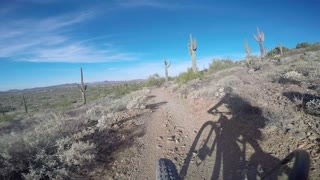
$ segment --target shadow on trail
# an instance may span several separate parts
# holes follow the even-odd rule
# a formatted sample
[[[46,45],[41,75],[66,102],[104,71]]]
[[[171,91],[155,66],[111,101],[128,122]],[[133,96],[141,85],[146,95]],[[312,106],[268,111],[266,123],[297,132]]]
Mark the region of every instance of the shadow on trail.
[[[167,101],[162,101],[164,102],[160,102],[151,104],[147,104],[146,107],[147,109],[151,109],[152,110],[157,109],[161,106],[167,103]]]
[[[280,160],[263,151],[258,142],[262,137],[260,130],[266,126],[266,120],[263,116],[260,108],[249,105],[251,104],[240,97],[231,93],[227,93],[220,102],[208,110],[208,113],[214,115],[218,115],[219,117],[218,121],[216,122],[210,120],[203,124],[198,133],[185,159],[179,176],[183,179],[188,176],[187,174],[190,169],[190,165],[199,167],[203,163],[205,164],[205,168],[212,168],[211,179],[235,179],[239,180],[244,179],[256,179],[263,176],[276,165],[280,163]],[[278,179],[277,175],[271,175],[269,179]],[[228,109],[222,112],[218,109]],[[198,169],[199,179],[201,174]],[[284,172],[288,170],[288,168],[284,168]],[[248,157],[248,151],[251,155]]]

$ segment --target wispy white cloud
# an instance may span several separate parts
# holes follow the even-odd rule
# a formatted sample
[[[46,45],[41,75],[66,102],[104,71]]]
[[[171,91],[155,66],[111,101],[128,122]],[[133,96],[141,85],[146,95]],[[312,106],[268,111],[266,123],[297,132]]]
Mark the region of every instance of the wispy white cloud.
[[[75,31],[78,24],[85,23],[96,16],[95,11],[84,11],[76,13],[72,13],[56,16],[44,18],[27,18],[10,20],[4,19],[6,26],[0,26],[0,57],[12,59],[18,61],[41,62],[99,62],[122,61],[135,60],[138,55],[133,53],[123,52],[118,52],[111,42],[106,42],[98,47],[91,42],[108,36],[100,37],[95,37],[88,39],[77,39],[77,37],[72,37],[72,32]]]

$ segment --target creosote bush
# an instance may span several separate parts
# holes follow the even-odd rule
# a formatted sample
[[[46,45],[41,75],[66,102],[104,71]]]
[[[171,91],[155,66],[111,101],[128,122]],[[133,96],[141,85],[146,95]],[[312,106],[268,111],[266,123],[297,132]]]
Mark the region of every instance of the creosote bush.
[[[251,70],[255,71],[260,70],[261,66],[261,59],[259,57],[255,56],[250,56],[245,58],[247,59],[245,60],[247,68],[250,70],[248,71],[253,71]]]
[[[276,47],[274,48],[267,53],[268,58],[269,57],[272,57],[276,55],[280,55],[281,54],[280,47]],[[290,51],[290,49],[286,47],[282,47],[282,52],[284,53]]]
[[[213,73],[226,69],[231,68],[237,66],[237,64],[231,60],[229,59],[213,59],[212,63],[210,64],[208,69],[208,73]]]
[[[160,74],[155,73],[157,74],[152,75],[146,80],[145,85],[145,86],[150,87],[155,87],[153,86],[159,87],[165,83],[165,78],[162,78],[158,75]]]
[[[299,43],[296,45],[296,49],[304,48],[312,46],[312,45],[307,42],[301,42],[303,43]]]
[[[5,177],[11,179],[64,179],[73,172],[73,168],[59,159],[60,154],[58,151],[58,146],[56,143],[59,139],[69,137],[75,132],[82,131],[76,128],[83,122],[79,120],[67,120],[62,115],[54,113],[49,113],[47,114],[42,114],[36,115],[32,118],[26,120],[30,127],[10,134],[2,134],[0,140],[0,179]],[[82,151],[78,153],[82,154]]]
[[[176,78],[175,80],[180,84],[185,84],[190,81],[195,79],[200,78],[200,79],[203,78],[206,70],[200,71],[195,73],[192,68],[189,68],[187,71],[187,72],[180,73]]]

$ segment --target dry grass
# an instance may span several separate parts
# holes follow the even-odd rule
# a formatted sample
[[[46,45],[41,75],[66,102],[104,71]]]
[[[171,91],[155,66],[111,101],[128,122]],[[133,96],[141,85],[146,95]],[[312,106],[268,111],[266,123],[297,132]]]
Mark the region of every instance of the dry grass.
[[[109,137],[117,137],[122,135],[109,135],[112,122],[112,114],[118,111],[135,108],[145,108],[144,104],[147,98],[148,88],[140,91],[130,93],[117,100],[113,100],[107,97],[83,107],[64,112],[60,111],[56,111],[39,113],[35,113],[29,116],[25,116],[19,123],[19,128],[8,128],[0,133],[0,179],[72,179],[72,177],[85,177],[86,173],[80,173],[85,169],[89,169],[95,166],[97,159],[102,155],[98,152],[106,143],[101,141],[100,136]],[[109,143],[115,143],[119,141],[110,139]]]

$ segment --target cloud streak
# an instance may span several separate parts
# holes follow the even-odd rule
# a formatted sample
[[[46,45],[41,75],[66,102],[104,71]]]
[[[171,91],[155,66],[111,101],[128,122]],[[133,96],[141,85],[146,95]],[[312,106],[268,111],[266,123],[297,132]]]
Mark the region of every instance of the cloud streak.
[[[86,22],[95,17],[95,12],[91,11],[83,11],[76,13],[72,13],[56,16],[44,18],[27,18],[10,20],[6,19],[0,19],[5,22],[6,26],[0,27],[0,58],[5,58],[17,61],[42,62],[66,62],[70,63],[83,62],[87,63],[102,62],[126,61],[135,60],[138,55],[134,53],[116,51],[111,43],[107,42],[101,47],[91,45],[87,42],[98,40],[101,38],[97,37],[88,39],[78,39],[72,37],[72,33],[78,25]]]

